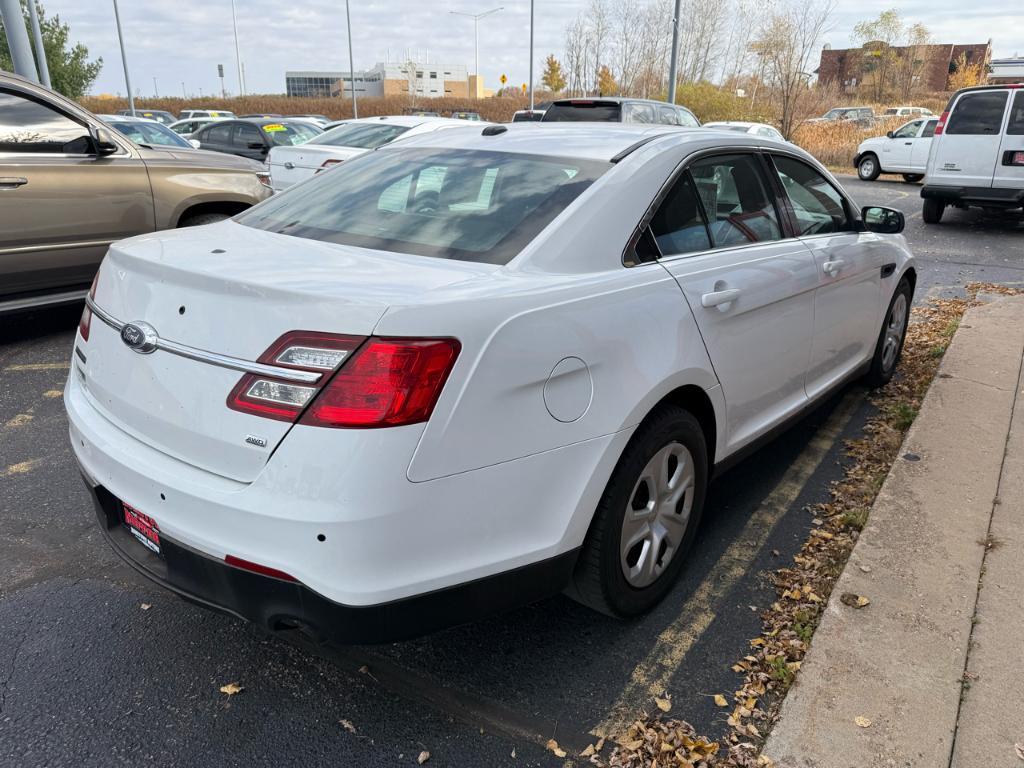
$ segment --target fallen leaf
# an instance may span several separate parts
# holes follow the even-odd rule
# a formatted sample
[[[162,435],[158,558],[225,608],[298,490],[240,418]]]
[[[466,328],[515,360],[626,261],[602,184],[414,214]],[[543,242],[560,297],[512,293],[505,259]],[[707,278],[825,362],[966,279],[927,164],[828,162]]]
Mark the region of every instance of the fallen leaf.
[[[858,716],[853,719],[856,725],[862,728],[867,728],[871,726],[872,722],[869,718],[862,716]]]
[[[596,750],[594,744],[590,744],[580,753],[579,757],[589,757],[596,754]]]
[[[848,592],[842,594],[840,597],[840,601],[845,605],[855,608],[862,608],[870,604],[869,598],[853,593]]]
[[[511,752],[511,758],[515,759],[516,757],[516,751],[514,747]]]
[[[235,695],[243,691],[245,689],[237,683],[233,682],[220,687],[220,692],[228,695],[229,696]]]
[[[551,739],[546,743],[546,748],[553,753],[556,757],[563,758],[567,755],[566,751],[560,748],[556,740]]]
[[[655,697],[654,701],[658,709],[663,712],[669,712],[672,706],[670,697],[667,696],[663,698]]]
[[[728,702],[724,696],[720,694],[714,694],[714,701],[717,706],[722,707],[728,706]]]
[[[1015,754],[1020,760],[1024,761],[1024,743],[1015,743],[1014,748]]]
[[[145,611],[149,610],[152,606],[151,604],[146,603],[142,603],[140,607],[141,607],[141,610]]]
[[[348,719],[341,719],[339,722],[342,727],[347,731],[353,734],[358,733],[355,727]]]
[[[862,564],[858,566],[861,571],[865,573],[868,573],[872,571],[871,567],[867,565]]]
[[[430,759],[430,755],[429,751],[424,750],[419,753],[417,760],[417,764],[422,765]]]

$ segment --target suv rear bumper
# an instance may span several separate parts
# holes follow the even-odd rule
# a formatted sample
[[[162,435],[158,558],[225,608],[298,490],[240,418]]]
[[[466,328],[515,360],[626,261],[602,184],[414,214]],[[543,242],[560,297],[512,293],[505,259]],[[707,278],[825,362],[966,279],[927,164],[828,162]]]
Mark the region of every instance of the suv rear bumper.
[[[578,548],[530,565],[406,599],[376,605],[352,606],[336,603],[299,583],[247,571],[202,553],[161,533],[159,556],[138,543],[121,521],[120,502],[106,489],[84,478],[93,500],[100,528],[108,543],[122,559],[142,575],[195,604],[249,621],[277,634],[301,633],[305,639],[318,643],[325,642],[366,644],[390,642],[406,639],[531,603],[560,592],[569,582],[578,552]]]
[[[1024,206],[1024,189],[985,187],[930,185],[926,183],[921,190],[921,197],[927,199],[935,199],[950,204],[961,203],[991,207],[1018,208]]]

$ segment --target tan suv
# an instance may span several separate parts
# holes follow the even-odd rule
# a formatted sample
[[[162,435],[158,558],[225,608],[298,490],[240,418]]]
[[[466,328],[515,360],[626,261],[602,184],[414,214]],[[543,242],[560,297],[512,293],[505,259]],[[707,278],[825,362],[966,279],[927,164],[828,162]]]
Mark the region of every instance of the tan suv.
[[[112,241],[156,230],[208,223],[227,218],[268,197],[272,193],[263,166],[255,161],[219,153],[135,144],[68,99],[15,75],[0,72],[0,312],[82,299],[104,254]]]

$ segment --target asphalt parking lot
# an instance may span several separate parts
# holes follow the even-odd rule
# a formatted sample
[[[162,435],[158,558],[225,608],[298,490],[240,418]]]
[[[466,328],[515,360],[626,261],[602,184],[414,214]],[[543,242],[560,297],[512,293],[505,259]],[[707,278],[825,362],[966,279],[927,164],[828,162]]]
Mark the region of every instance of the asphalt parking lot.
[[[268,637],[236,620],[192,607],[135,576],[104,544],[70,452],[61,395],[79,307],[0,319],[0,625],[0,766],[226,765],[414,765],[421,750],[431,752],[429,766],[561,765],[542,745],[553,736],[567,749],[580,750],[601,733],[616,734],[665,690],[672,696],[672,712],[711,736],[725,732],[725,715],[712,701],[714,693],[730,694],[740,679],[729,669],[761,626],[758,613],[774,596],[763,574],[790,559],[812,523],[805,506],[824,500],[829,483],[842,473],[842,440],[857,435],[870,412],[864,389],[855,384],[825,403],[790,431],[722,477],[710,490],[705,520],[680,583],[656,611],[636,622],[617,622],[560,597],[492,619],[402,644],[311,652]],[[921,262],[918,296],[957,294],[971,280],[1024,284],[1024,226],[951,209],[940,227],[922,224],[917,186],[883,180],[871,183],[842,178],[859,203],[897,206],[908,215],[907,238]],[[218,690],[231,681],[245,688],[230,699]]]

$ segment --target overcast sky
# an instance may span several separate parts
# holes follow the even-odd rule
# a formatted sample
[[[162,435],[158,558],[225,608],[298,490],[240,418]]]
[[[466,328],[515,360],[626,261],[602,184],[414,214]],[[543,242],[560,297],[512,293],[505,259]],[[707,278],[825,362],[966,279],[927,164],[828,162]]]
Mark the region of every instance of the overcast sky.
[[[159,94],[181,96],[183,86],[188,95],[220,93],[215,65],[224,63],[228,92],[238,92],[229,0],[119,0],[133,89],[145,96],[154,95],[154,76]],[[348,70],[344,3],[340,0],[236,0],[240,49],[249,92],[283,93],[285,70]],[[500,4],[503,0],[446,0],[442,2],[407,0],[351,1],[355,67],[364,70],[390,53],[393,60],[409,48],[437,62],[473,65],[473,20],[449,14],[449,10],[481,12]],[[835,47],[847,47],[852,24],[897,5],[906,19],[926,23],[936,41],[972,43],[993,39],[995,57],[1024,53],[1024,14],[1013,0],[974,0],[968,13],[960,0],[840,0],[832,30],[825,40]],[[480,22],[480,67],[487,87],[494,87],[503,72],[515,85],[526,81],[529,56],[529,3],[525,0],[505,0],[505,9]],[[48,14],[57,13],[72,26],[72,39],[86,43],[92,56],[103,56],[105,65],[92,93],[125,93],[111,0],[41,0]],[[586,0],[536,0],[536,78],[546,53],[561,55],[564,27],[586,4]]]

